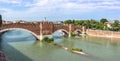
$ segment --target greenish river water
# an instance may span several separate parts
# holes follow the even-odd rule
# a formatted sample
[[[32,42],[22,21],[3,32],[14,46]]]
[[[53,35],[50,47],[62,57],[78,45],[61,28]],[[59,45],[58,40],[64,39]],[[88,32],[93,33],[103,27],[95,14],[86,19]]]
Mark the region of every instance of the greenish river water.
[[[111,40],[120,40],[120,39],[101,38],[97,37],[89,37],[73,38],[55,38],[55,42],[59,44],[67,47],[71,47],[82,48],[84,52],[88,53],[89,55],[90,56],[85,56],[72,53],[61,48],[56,47],[51,45],[45,44],[47,43],[36,42],[35,38],[30,34],[22,31],[14,30],[15,31],[11,31],[4,33],[1,37],[1,42],[0,47],[2,51],[6,54],[8,61],[119,61],[120,59],[120,42],[114,42]]]

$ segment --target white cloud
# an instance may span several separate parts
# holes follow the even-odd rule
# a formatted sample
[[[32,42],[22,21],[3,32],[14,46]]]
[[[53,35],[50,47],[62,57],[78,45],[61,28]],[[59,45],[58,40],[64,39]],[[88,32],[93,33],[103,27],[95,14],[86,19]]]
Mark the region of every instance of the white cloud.
[[[23,17],[24,14],[24,17],[34,16],[38,16],[38,15],[42,16],[42,15],[44,16],[58,14],[66,14],[73,13],[77,13],[81,14],[81,13],[94,11],[94,10],[102,8],[103,9],[120,9],[120,1],[116,0],[33,0],[33,2],[29,2],[29,0],[28,1],[22,0],[0,0],[0,2],[9,3],[17,5],[21,5],[23,7],[29,7],[29,8],[23,11],[17,11],[13,9],[15,8],[11,8],[7,9],[9,8],[0,9],[1,10],[6,12],[2,13],[6,16],[11,17],[9,16],[14,16]]]
[[[6,3],[17,4],[21,4],[22,2],[22,0],[0,0],[0,2]]]
[[[87,8],[92,9],[101,8],[101,7],[106,9],[112,7],[111,9],[120,9],[119,6],[120,8],[120,1],[116,0],[101,0],[103,1],[99,0],[33,0],[33,3],[29,2],[30,1],[18,0],[0,0],[0,1],[8,3],[17,4],[19,4],[24,7],[36,8],[34,7],[41,9],[48,9],[46,8],[52,9],[56,8],[67,9],[71,9],[72,10],[76,8],[77,9],[85,9],[83,8],[89,9]]]

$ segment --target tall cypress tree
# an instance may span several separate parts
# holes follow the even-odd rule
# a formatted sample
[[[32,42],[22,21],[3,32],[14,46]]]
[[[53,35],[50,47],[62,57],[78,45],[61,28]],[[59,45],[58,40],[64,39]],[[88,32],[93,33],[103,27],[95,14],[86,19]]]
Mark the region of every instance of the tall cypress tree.
[[[2,15],[0,15],[0,27],[2,24]]]

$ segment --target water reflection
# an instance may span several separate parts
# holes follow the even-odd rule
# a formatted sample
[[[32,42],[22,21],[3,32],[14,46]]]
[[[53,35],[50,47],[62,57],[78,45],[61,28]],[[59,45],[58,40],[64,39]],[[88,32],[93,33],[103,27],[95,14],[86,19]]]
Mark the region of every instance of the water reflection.
[[[64,37],[63,32],[56,31],[55,33],[54,31],[53,35],[52,33],[54,40],[55,43],[59,43],[62,42],[62,41]]]
[[[31,34],[22,30],[14,30],[6,32],[1,35],[2,41],[13,42],[27,41],[37,40],[36,39],[32,34]]]
[[[57,31],[52,34],[53,36],[53,38],[63,38],[64,36],[64,32],[60,31]]]
[[[74,46],[74,41],[71,40],[74,38],[70,38],[66,39],[67,38],[63,35],[61,35],[65,32],[61,32],[57,31],[53,33],[54,42],[66,47],[70,48]]]
[[[14,47],[9,44],[10,41],[14,42],[12,41],[16,42],[14,41],[19,41],[23,39],[17,40],[20,38],[17,39],[16,37],[12,38],[9,38],[10,35],[10,37],[13,36],[20,36],[18,35],[13,35],[13,33],[9,32],[7,32],[0,35],[0,51],[4,52],[7,58],[7,61],[34,61],[22,53],[18,50],[14,48]]]

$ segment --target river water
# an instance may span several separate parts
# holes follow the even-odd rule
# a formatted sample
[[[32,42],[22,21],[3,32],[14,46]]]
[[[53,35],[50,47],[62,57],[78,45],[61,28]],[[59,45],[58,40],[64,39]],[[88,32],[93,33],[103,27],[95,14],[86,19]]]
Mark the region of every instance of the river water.
[[[1,40],[0,47],[2,51],[6,54],[8,61],[119,61],[120,59],[120,42],[116,41],[116,42],[111,41],[114,40],[120,40],[118,39],[103,38],[95,37],[90,37],[86,36],[88,37],[72,38],[63,38],[59,37],[55,38],[55,42],[59,44],[60,45],[62,45],[70,48],[73,47],[78,48],[82,48],[84,52],[88,53],[89,55],[90,56],[85,56],[72,53],[61,48],[59,48],[55,46],[49,45],[46,43],[36,42],[35,36],[34,38],[30,33],[24,32],[20,30],[13,30],[15,31],[10,31],[5,33],[2,35],[1,36]]]

